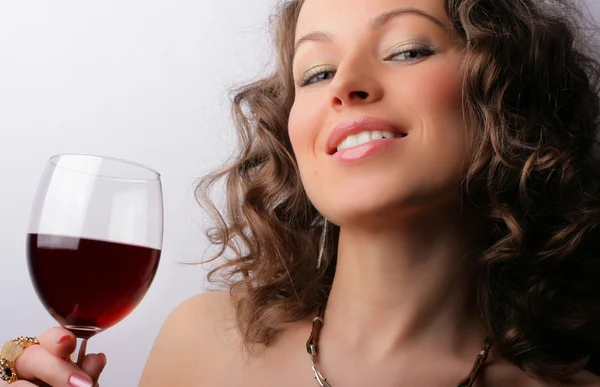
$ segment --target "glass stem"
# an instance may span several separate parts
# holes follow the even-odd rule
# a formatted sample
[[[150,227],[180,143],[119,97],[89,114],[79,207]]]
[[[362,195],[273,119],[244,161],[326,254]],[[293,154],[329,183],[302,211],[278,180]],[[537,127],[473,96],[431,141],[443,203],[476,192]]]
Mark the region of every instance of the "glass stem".
[[[82,367],[83,361],[86,354],[87,340],[82,338],[77,337],[76,340],[76,348],[72,355],[71,359],[77,366]]]

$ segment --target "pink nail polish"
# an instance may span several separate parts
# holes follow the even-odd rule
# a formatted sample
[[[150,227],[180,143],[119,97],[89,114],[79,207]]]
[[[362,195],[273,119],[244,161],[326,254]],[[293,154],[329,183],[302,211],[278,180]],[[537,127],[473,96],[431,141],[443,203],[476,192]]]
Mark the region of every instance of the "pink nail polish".
[[[77,375],[72,375],[69,380],[69,385],[72,387],[93,387],[93,383],[88,379]]]
[[[62,336],[57,342],[57,344],[61,344],[69,340],[70,338],[71,340],[71,336],[69,335],[64,335],[66,336]]]

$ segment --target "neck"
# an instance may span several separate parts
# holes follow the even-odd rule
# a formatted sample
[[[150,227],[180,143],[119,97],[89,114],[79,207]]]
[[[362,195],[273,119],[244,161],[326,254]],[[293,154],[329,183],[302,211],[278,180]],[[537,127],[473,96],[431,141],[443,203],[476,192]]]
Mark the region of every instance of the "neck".
[[[442,349],[455,354],[468,350],[471,357],[473,348],[481,346],[484,337],[474,305],[474,289],[471,275],[474,249],[477,245],[473,224],[463,213],[452,213],[448,211],[438,211],[430,216],[419,214],[418,219],[414,218],[391,227],[379,228],[341,227],[336,271],[325,314],[324,332],[331,327],[330,335],[343,342],[345,347],[352,347],[381,357],[418,345],[421,349],[430,346],[438,351]]]

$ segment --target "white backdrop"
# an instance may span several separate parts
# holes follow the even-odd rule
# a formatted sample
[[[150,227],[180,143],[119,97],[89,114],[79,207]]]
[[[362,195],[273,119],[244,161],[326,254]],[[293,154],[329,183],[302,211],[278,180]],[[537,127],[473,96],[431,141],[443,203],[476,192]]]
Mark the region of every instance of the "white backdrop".
[[[128,318],[90,341],[88,351],[108,353],[109,362],[102,378],[102,386],[136,387],[152,343],[166,315],[181,301],[205,289],[205,270],[199,267],[182,266],[179,261],[199,261],[207,247],[202,214],[192,197],[195,180],[216,166],[232,152],[235,140],[229,118],[228,90],[233,86],[264,73],[270,56],[267,21],[276,0],[113,0],[91,1],[65,0],[0,1],[0,342],[17,335],[34,335],[56,324],[38,301],[28,276],[25,252],[25,238],[32,199],[47,158],[58,153],[83,153],[109,155],[146,164],[162,172],[165,203],[165,231],[162,260],[156,279],[147,296]]]
[[[193,199],[194,180],[216,166],[231,153],[234,143],[233,131],[229,119],[228,91],[230,87],[265,73],[271,54],[267,37],[267,18],[277,0],[111,0],[95,1],[57,0],[0,1],[0,247],[0,341],[22,334],[33,335],[55,324],[38,301],[28,277],[25,253],[25,237],[31,202],[47,158],[58,153],[84,153],[108,155],[148,164],[163,173],[165,204],[165,232],[163,257],[156,279],[147,296],[133,313],[121,323],[91,340],[88,349],[92,352],[107,352],[109,362],[102,379],[103,386],[135,387],[156,333],[169,311],[184,299],[205,289],[205,271],[199,267],[182,266],[178,262],[199,260],[207,247],[202,215]],[[600,14],[599,0],[588,0],[596,15]]]

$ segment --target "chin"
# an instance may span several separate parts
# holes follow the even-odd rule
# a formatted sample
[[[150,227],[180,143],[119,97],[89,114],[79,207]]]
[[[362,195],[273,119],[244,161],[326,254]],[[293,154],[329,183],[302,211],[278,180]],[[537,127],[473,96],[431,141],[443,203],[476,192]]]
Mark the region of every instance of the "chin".
[[[373,193],[366,189],[359,193],[342,195],[332,198],[325,203],[315,203],[317,208],[324,216],[337,225],[354,227],[358,226],[375,227],[393,226],[403,222],[413,220],[417,217],[438,214],[442,211],[446,212],[454,208],[460,208],[460,195],[455,189],[442,192],[438,190],[418,190],[406,192],[380,191]]]
[[[415,206],[410,204],[411,200],[403,200],[400,198],[393,198],[396,200],[385,200],[380,196],[376,198],[370,197],[363,197],[351,195],[347,195],[346,197],[336,200],[333,205],[325,206],[321,212],[330,220],[334,223],[340,226],[356,226],[367,225],[371,226],[381,224],[390,224],[400,220],[405,213],[414,211]]]

